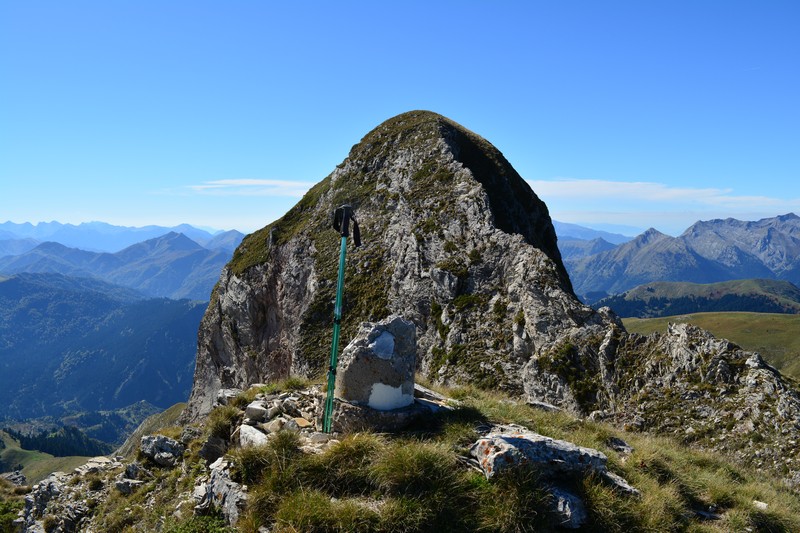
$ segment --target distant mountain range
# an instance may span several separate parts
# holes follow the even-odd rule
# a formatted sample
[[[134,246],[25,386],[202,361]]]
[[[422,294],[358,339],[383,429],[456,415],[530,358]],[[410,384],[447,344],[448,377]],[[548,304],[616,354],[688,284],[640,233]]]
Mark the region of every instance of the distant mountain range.
[[[800,288],[789,282],[767,279],[748,279],[706,284],[698,284],[683,282],[655,282],[642,285],[621,294],[602,299],[595,304],[596,307],[609,306],[621,317],[651,318],[697,313],[737,311],[747,310],[751,312],[772,313],[800,313]]]
[[[116,253],[85,251],[54,242],[44,242],[21,254],[0,257],[0,274],[10,275],[20,273],[56,273],[70,276],[95,278],[113,284],[132,288],[148,296],[207,301],[223,267],[232,255],[226,248],[237,238],[233,235],[218,236],[226,245],[211,251],[181,233],[170,232],[164,235],[132,245]]]
[[[613,245],[621,244],[629,241],[633,238],[625,235],[599,230],[589,228],[575,224],[561,222],[553,220],[553,225],[560,242],[562,239],[571,240],[584,240],[588,241],[600,239]]]
[[[76,225],[53,222],[33,224],[5,222],[0,225],[0,256],[10,253],[23,253],[21,252],[6,252],[11,246],[24,247],[22,243],[14,245],[3,242],[11,240],[22,240],[33,244],[29,249],[42,242],[56,242],[68,247],[97,252],[117,252],[134,244],[159,237],[172,232],[183,234],[207,249],[214,250],[225,250],[231,254],[243,237],[242,233],[234,230],[214,233],[185,224],[172,227],[155,226],[133,227],[118,226],[100,222],[90,222]]]
[[[73,225],[55,222],[43,224],[0,224],[0,406],[0,421],[6,428],[32,435],[57,435],[62,424],[78,427],[89,436],[117,445],[148,415],[187,399],[194,367],[197,330],[213,286],[243,235],[236,231],[210,233],[190,226],[129,228],[100,223]]]
[[[163,409],[186,399],[191,388],[195,357],[197,328],[206,306],[199,302],[146,298],[132,290],[91,279],[79,279],[56,274],[36,274],[24,273],[0,280],[0,406],[0,415],[20,419],[48,416],[60,419],[71,417],[73,423],[87,427],[98,426],[95,436],[112,441],[117,436],[111,427],[100,428],[104,422],[112,423],[97,412],[127,408],[144,402]],[[147,414],[153,412],[143,407],[136,407]]]
[[[566,246],[565,262],[576,293],[590,304],[604,296],[620,293],[640,285],[660,281],[681,281],[697,283],[711,283],[738,279],[761,278],[783,280],[800,285],[800,217],[791,213],[786,215],[751,222],[731,219],[697,222],[678,237],[670,237],[652,228],[630,241],[586,257],[572,254]]]

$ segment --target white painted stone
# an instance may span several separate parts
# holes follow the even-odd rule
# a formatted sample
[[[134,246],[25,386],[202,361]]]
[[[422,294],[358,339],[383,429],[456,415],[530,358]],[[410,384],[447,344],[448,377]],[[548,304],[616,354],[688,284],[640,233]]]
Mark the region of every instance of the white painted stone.
[[[390,359],[394,356],[395,337],[388,331],[383,331],[369,346],[375,355],[383,359]]]
[[[402,390],[402,386],[398,387],[393,387],[380,383],[373,383],[368,403],[369,407],[379,410],[391,410],[409,406],[414,402],[413,394],[403,394]]]

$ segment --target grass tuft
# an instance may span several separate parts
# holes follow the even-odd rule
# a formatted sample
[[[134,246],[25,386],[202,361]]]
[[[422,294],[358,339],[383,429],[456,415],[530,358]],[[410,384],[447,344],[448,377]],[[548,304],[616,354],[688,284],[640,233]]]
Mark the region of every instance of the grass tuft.
[[[210,435],[216,437],[229,440],[236,423],[241,419],[242,413],[239,409],[230,405],[218,407],[211,411],[207,419],[206,426]]]

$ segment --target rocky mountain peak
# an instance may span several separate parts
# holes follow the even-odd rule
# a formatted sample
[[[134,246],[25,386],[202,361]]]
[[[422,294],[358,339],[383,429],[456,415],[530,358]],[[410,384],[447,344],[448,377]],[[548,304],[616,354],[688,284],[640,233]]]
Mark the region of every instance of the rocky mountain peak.
[[[800,419],[800,401],[794,387],[778,374],[747,372],[745,363],[752,356],[725,341],[715,342],[698,330],[684,328],[645,338],[628,334],[610,308],[592,309],[576,299],[555,244],[555,235],[547,208],[496,148],[472,132],[433,112],[414,111],[389,119],[366,135],[340,164],[283,217],[245,238],[221,275],[200,327],[194,387],[183,421],[197,421],[211,410],[218,391],[268,382],[291,375],[319,376],[328,365],[340,237],[330,226],[332,208],[348,202],[355,207],[364,245],[348,250],[341,345],[346,347],[363,321],[377,322],[394,313],[413,323],[417,331],[417,370],[435,383],[469,383],[482,388],[498,389],[537,404],[552,404],[577,413],[616,420],[640,429],[673,429],[660,417],[665,408],[657,399],[673,390],[686,393],[670,399],[670,413],[690,412],[700,395],[711,400],[724,390],[728,398],[753,398],[779,391],[780,421],[763,427],[763,439],[788,445],[800,436],[797,424],[781,434],[783,422]],[[662,249],[663,256],[675,257],[675,240],[652,229],[644,236]],[[733,417],[743,403],[731,400],[701,427],[710,432],[714,421]],[[758,444],[730,437],[743,458]],[[621,247],[636,248],[635,240]]]
[[[517,373],[534,342],[526,328],[536,337],[551,337],[551,325],[562,321],[569,328],[596,314],[576,300],[556,245],[556,235],[546,207],[497,149],[474,133],[438,114],[416,110],[387,120],[367,134],[329,176],[313,187],[285,216],[244,239],[221,278],[201,328],[195,393],[189,410],[206,411],[215,388],[242,386],[292,373],[311,374],[322,372],[327,362],[340,237],[330,227],[331,209],[346,202],[354,206],[365,245],[351,252],[346,282],[344,343],[362,320],[379,320],[395,312],[411,320],[421,329],[422,367],[446,380],[462,374],[517,388],[519,380],[510,374]],[[500,353],[516,350],[521,354],[513,369],[498,372]],[[488,314],[498,317],[484,328],[474,328]],[[462,363],[474,354],[479,358],[466,367]]]

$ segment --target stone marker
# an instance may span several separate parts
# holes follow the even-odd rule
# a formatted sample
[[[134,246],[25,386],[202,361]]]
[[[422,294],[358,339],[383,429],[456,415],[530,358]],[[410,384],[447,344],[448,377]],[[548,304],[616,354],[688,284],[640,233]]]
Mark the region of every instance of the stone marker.
[[[416,328],[413,323],[397,315],[393,315],[377,323],[364,323],[355,337],[343,351],[339,362],[335,390],[335,397],[340,400],[382,411],[398,409],[410,406],[414,401],[414,374],[416,363]]]

